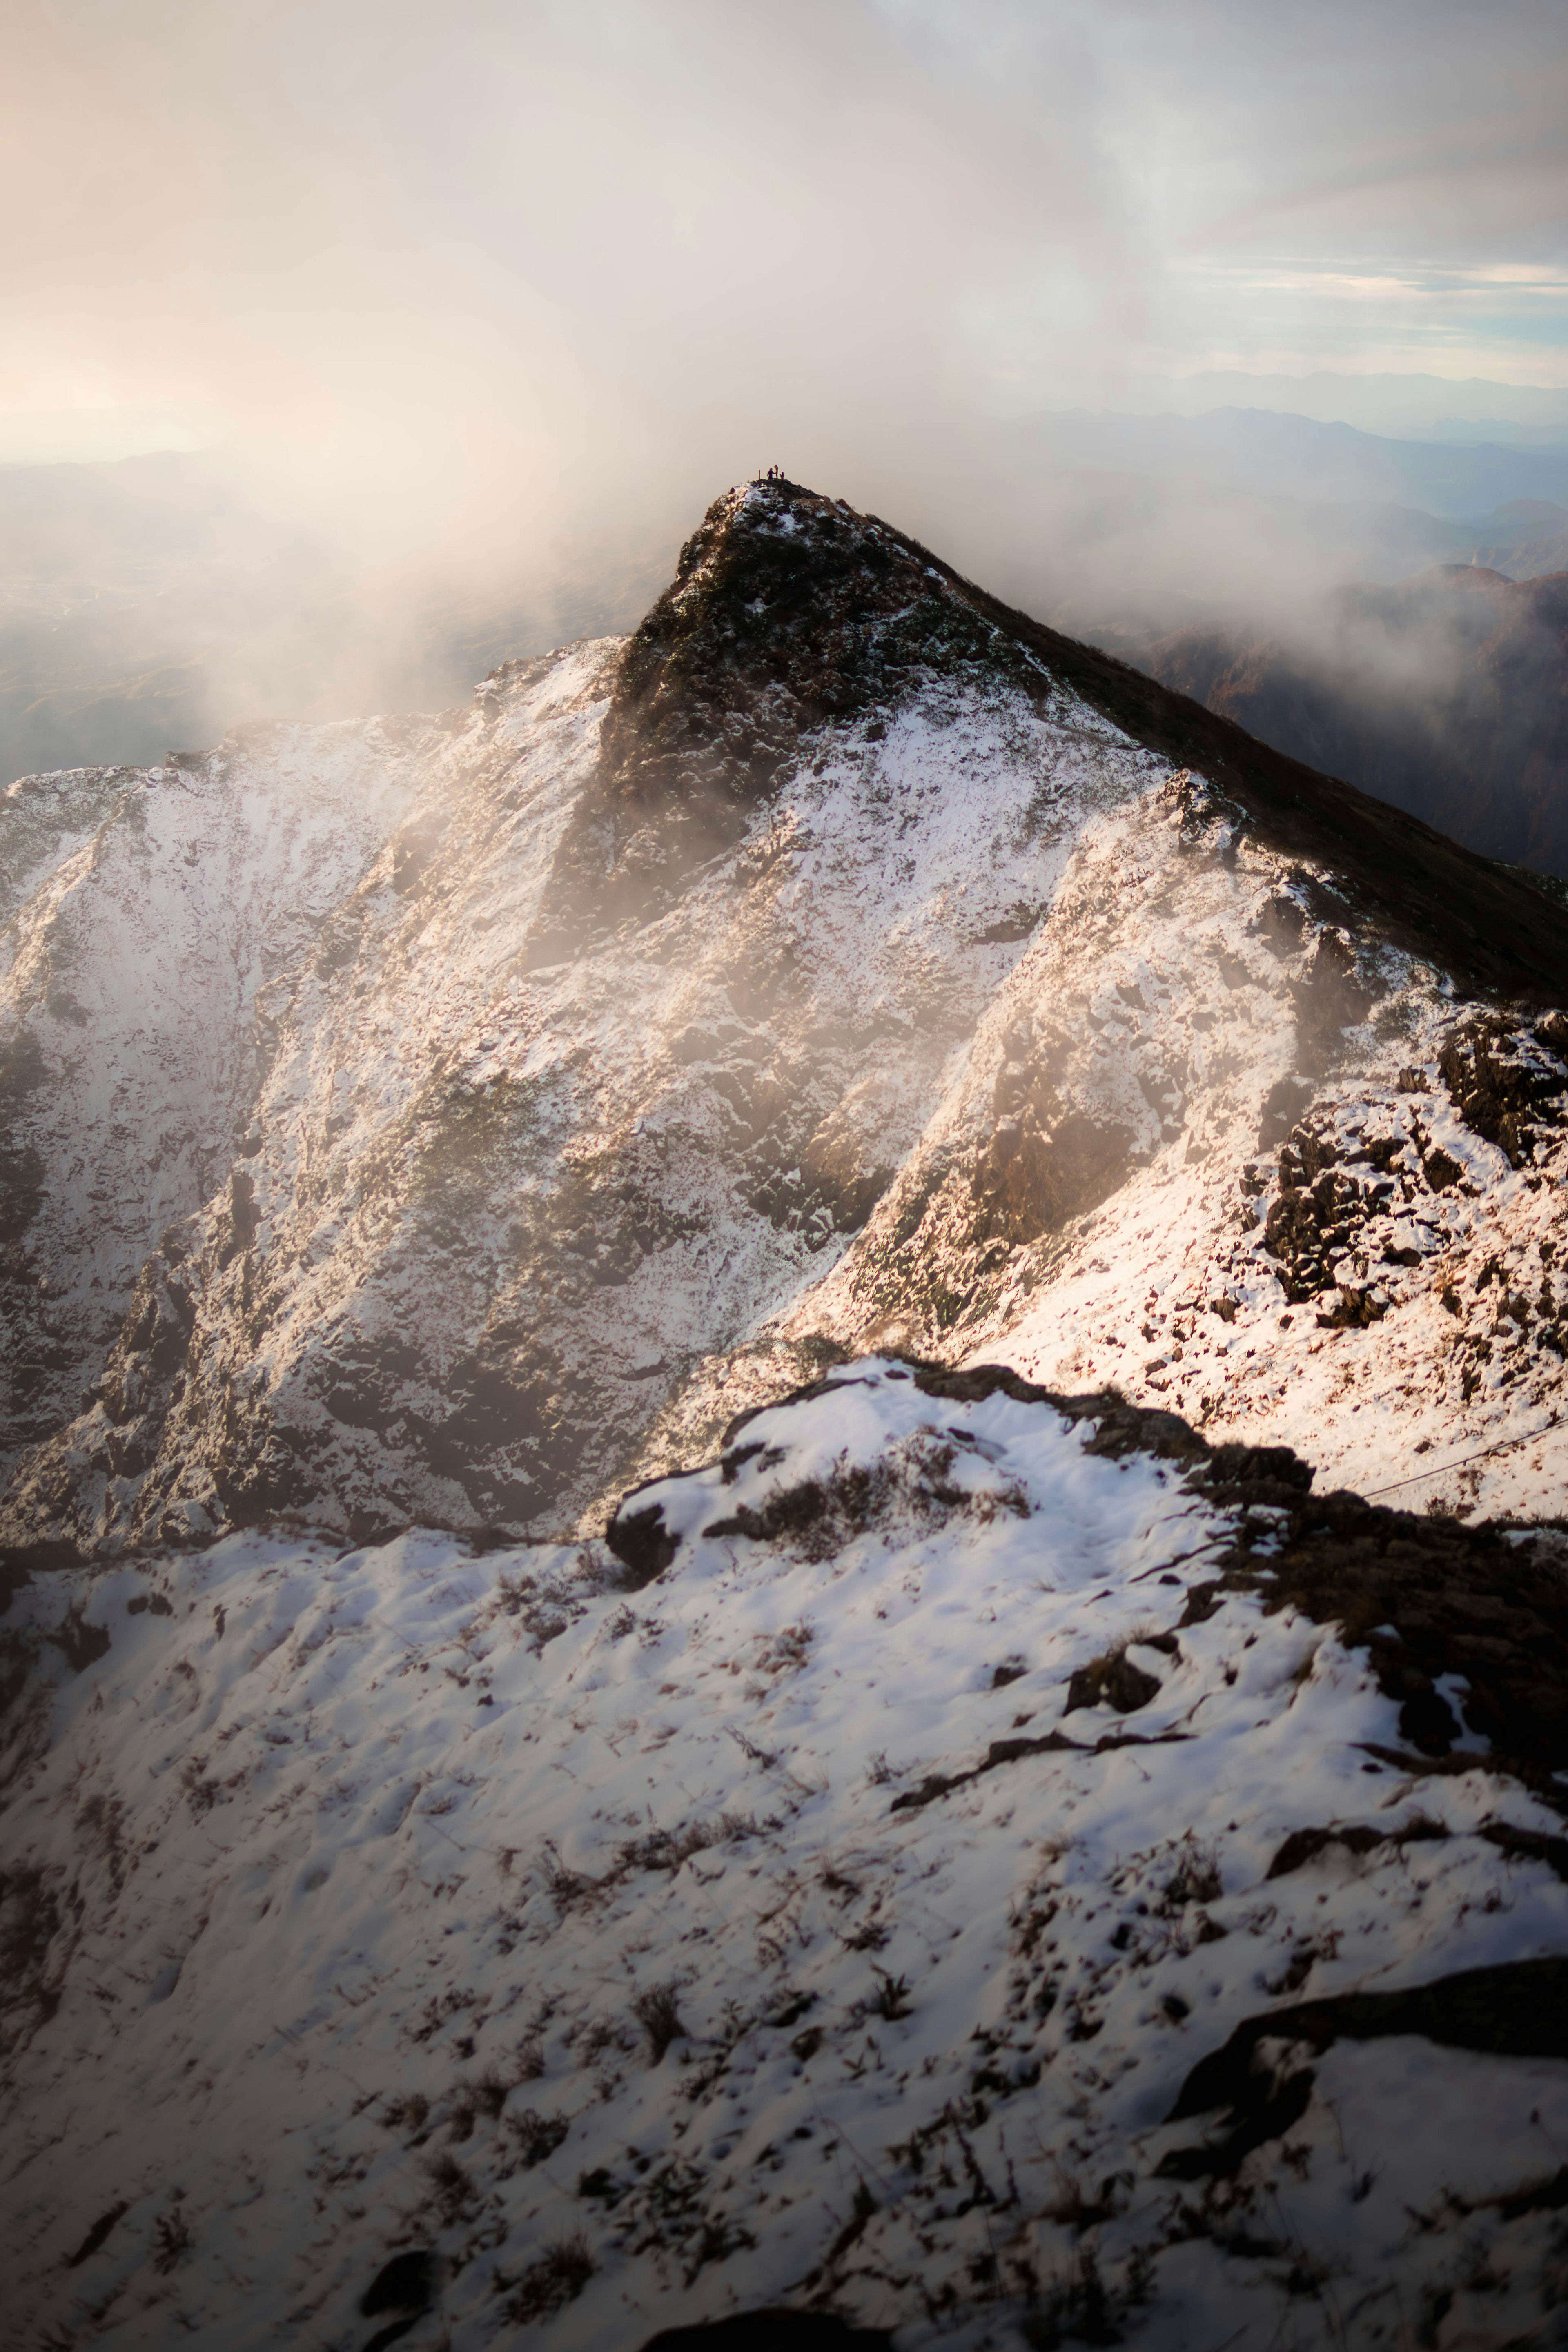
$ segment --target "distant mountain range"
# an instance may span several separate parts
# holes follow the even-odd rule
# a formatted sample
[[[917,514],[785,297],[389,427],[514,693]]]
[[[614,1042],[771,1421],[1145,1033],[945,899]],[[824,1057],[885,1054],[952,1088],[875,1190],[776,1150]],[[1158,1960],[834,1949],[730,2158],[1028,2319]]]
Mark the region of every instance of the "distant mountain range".
[[[1152,374],[1131,379],[1115,405],[1126,411],[1194,415],[1223,406],[1274,411],[1400,438],[1456,442],[1496,441],[1520,446],[1568,446],[1568,390],[1471,378],[1458,380],[1421,373],[1313,372],[1302,376],[1203,370],[1184,377]]]
[[[1388,503],[1412,507],[1449,520],[1476,524],[1507,502],[1522,499],[1568,500],[1568,448],[1521,448],[1500,443],[1444,444],[1391,438],[1351,426],[1265,410],[1226,407],[1194,416],[1103,415],[1077,411],[1041,415],[1010,428],[1022,472],[1091,468],[1203,481],[1216,488],[1327,504]]]

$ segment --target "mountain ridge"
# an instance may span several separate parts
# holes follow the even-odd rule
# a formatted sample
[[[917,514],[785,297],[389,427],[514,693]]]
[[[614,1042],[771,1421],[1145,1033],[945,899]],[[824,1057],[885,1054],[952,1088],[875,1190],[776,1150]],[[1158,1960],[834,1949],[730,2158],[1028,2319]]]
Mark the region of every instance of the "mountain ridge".
[[[1211,1166],[1192,1241],[1253,1339],[1284,1360],[1295,1265],[1376,1359],[1410,1319],[1352,1236],[1382,1233],[1394,1191],[1428,1220],[1376,1244],[1415,1265],[1444,1253],[1448,1290],[1494,1210],[1538,1258],[1536,1170],[1554,1164],[1563,1072],[1546,1007],[1568,1000],[1568,912],[1543,889],[1265,747],[1126,666],[1010,611],[892,527],[790,484],[754,484],[715,502],[639,632],[494,672],[468,712],[344,730],[266,730],[111,793],[93,775],[48,788],[91,809],[34,871],[5,985],[16,1064],[13,1361],[39,1367],[31,1396],[16,1391],[1,1538],[21,1559],[178,1540],[302,1512],[361,1538],[412,1522],[543,1531],[599,1502],[656,1447],[713,1427],[731,1381],[787,1390],[821,1360],[901,1329],[917,1349],[991,1344],[1058,1282],[1107,1200],[1131,1204]],[[103,1208],[73,1193],[71,1115],[54,1076],[112,1058],[106,920],[146,986],[165,951],[141,898],[149,876],[186,877],[159,902],[234,970],[225,1052],[254,1089],[198,1117],[225,1178],[189,1180],[163,1237],[89,1273],[68,1236]],[[262,814],[330,744],[385,774],[391,830],[363,837],[289,953],[264,971],[248,884],[203,888],[203,812],[216,793]],[[1553,1424],[1555,1296],[1531,1275],[1543,1303],[1492,1402],[1466,1391],[1464,1435]],[[1363,1144],[1340,1132],[1358,1087],[1391,1102],[1386,1148],[1408,1172],[1336,1178],[1318,1207],[1299,1205],[1326,1165],[1358,1166]],[[1254,1424],[1230,1373],[1182,1405]],[[99,1186],[136,1193],[135,1120]],[[1081,1380],[1127,1377],[1125,1332]],[[174,994],[167,1053],[195,1052]]]
[[[501,667],[462,711],[331,729],[258,728],[178,764],[35,780],[7,796],[1,1000],[7,1486],[0,1509],[0,2100],[17,2158],[0,2193],[15,2257],[6,2306],[44,2342],[334,2347],[642,2346],[655,2331],[832,2314],[903,2352],[1141,2338],[1166,2352],[1403,2343],[1413,2312],[1434,2352],[1507,2352],[1562,2311],[1568,1453],[1568,1048],[1561,901],[989,601],[900,533],[789,486],[745,485],[713,508],[642,632]]]

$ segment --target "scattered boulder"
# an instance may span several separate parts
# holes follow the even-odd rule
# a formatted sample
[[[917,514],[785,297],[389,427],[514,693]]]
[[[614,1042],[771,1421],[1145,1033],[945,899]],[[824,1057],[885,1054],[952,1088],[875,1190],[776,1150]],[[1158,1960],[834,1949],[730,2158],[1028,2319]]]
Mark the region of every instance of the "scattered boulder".
[[[1065,1714],[1102,1704],[1121,1715],[1130,1714],[1149,1704],[1163,1687],[1156,1677],[1137,1667],[1121,1650],[1094,1660],[1071,1675]]]

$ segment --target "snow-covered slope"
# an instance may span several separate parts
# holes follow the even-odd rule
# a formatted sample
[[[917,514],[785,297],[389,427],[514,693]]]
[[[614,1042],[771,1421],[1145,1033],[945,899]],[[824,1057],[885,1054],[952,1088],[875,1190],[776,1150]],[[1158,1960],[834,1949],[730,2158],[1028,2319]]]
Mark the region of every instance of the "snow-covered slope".
[[[1291,1457],[1208,1451],[1172,1417],[872,1358],[742,1425],[720,1462],[626,1498],[604,1545],[486,1550],[427,1532],[361,1551],[269,1536],[29,1583],[13,1602],[4,1920],[8,2341],[363,2347],[413,2302],[408,2347],[637,2347],[658,2327],[773,2302],[837,2309],[917,2346],[1141,2342],[1165,2351],[1556,2342],[1568,2090],[1564,2026],[1564,1591],[1559,1562],[1458,1526],[1311,1498]]]
[[[1394,949],[1338,955],[1344,930],[1313,923],[1310,883],[1237,839],[1232,814],[1184,779],[1085,829],[1042,930],[997,994],[960,1077],[862,1235],[827,1280],[781,1317],[779,1329],[1005,1360],[1055,1388],[1117,1384],[1130,1395],[1183,1412],[1212,1436],[1293,1444],[1331,1479],[1367,1493],[1410,1486],[1413,1503],[1533,1516],[1563,1512],[1568,1495],[1562,1251],[1567,1024],[1559,1014],[1522,1022],[1461,1003],[1434,967]]]
[[[912,1148],[1094,809],[1143,789],[1161,765],[1044,679],[1037,709],[1006,673],[911,668],[908,694],[869,743],[863,725],[818,728],[791,775],[670,898],[601,936],[561,848],[589,806],[616,644],[503,673],[453,733],[424,730],[418,782],[395,837],[354,876],[315,939],[257,1001],[258,1082],[240,1119],[223,1100],[214,1123],[235,1156],[205,1210],[153,1254],[99,1398],[19,1480],[7,1532],[15,1542],[195,1536],[289,1509],[358,1533],[396,1523],[560,1525],[626,1454],[676,1372],[795,1294]],[[120,1146],[124,1189],[134,1198],[151,1135]],[[195,1034],[212,1009],[205,988],[172,990]],[[106,993],[129,942],[105,931],[100,976]],[[70,1160],[65,1135],[36,1139],[52,1171]],[[100,1068],[123,1057],[107,1028],[91,1038]],[[227,906],[229,877],[207,875],[208,905]]]
[[[1561,1511],[1564,1326],[1556,1305],[1568,917],[1544,894],[998,605],[888,527],[789,485],[746,488],[716,503],[639,632],[497,672],[466,714],[237,740],[193,768],[28,782],[9,796],[4,1249],[14,1473],[0,1512],[0,1543],[35,1563],[288,1521],[363,1539],[411,1524],[550,1534],[598,1520],[625,1481],[700,1455],[739,1403],[782,1393],[846,1350],[898,1343],[952,1360],[998,1354],[1050,1380],[1172,1402],[1214,1432],[1285,1439],[1366,1487],[1419,1475],[1419,1502]]]
[[[376,856],[409,800],[431,730],[388,720],[365,726],[258,730],[189,770],[82,772],[13,783],[0,803],[8,922],[0,939],[0,1297],[5,1343],[0,1358],[0,1464],[73,1417],[113,1343],[142,1268],[165,1226],[202,1207],[242,1150],[256,1087],[255,1019],[268,985],[310,953],[323,921]]]

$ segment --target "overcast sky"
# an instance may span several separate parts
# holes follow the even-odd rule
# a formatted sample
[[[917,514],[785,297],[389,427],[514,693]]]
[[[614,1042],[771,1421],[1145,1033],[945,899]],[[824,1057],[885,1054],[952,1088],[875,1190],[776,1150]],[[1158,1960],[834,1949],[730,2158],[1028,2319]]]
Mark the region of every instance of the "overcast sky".
[[[421,452],[438,498],[453,455],[556,506],[581,499],[584,480],[657,471],[679,498],[775,457],[806,475],[851,451],[911,450],[974,415],[1118,399],[1140,373],[1411,369],[1546,386],[1568,383],[1568,19],[1562,0],[9,0],[0,143],[5,301],[0,304],[0,457],[109,454],[239,434],[340,448],[374,439]]]

